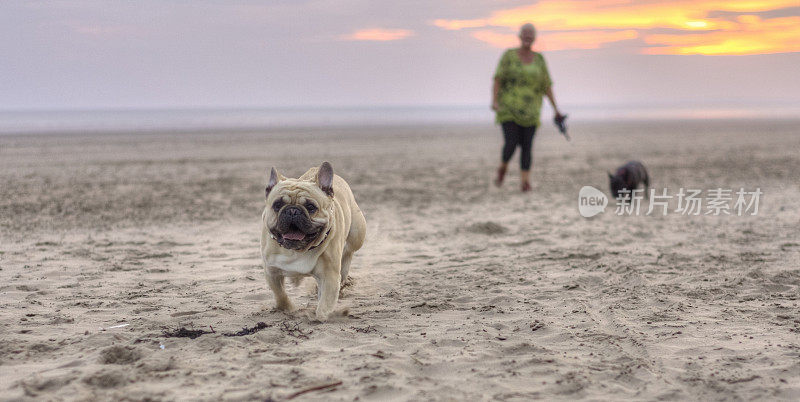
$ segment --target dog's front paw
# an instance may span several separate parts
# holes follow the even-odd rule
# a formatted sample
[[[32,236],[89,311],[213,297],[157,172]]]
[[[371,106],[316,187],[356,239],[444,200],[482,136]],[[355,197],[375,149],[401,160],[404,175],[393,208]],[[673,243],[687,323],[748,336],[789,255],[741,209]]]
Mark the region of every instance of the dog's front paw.
[[[280,311],[288,313],[290,313],[296,310],[295,306],[287,299],[283,299],[285,300],[281,300],[277,301],[275,308],[276,311]]]
[[[328,320],[331,315],[332,311],[323,311],[317,310],[314,315],[315,320],[320,322],[324,322]]]
[[[309,319],[314,321],[323,322],[340,317],[347,317],[349,313],[349,309],[343,308],[344,309],[325,311],[327,310],[317,310],[312,317],[309,311]]]
[[[294,312],[294,317],[304,318],[311,322],[315,322],[319,321],[317,318],[316,312],[312,309],[306,308],[302,308]]]

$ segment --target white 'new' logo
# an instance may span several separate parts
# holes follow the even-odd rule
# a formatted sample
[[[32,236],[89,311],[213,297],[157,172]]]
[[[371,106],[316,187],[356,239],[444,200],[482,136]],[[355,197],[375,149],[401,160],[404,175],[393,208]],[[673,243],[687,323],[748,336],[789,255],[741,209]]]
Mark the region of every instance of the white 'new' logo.
[[[579,190],[578,205],[579,213],[584,217],[589,218],[605,211],[605,209],[608,204],[608,198],[603,192],[591,186],[584,186]]]

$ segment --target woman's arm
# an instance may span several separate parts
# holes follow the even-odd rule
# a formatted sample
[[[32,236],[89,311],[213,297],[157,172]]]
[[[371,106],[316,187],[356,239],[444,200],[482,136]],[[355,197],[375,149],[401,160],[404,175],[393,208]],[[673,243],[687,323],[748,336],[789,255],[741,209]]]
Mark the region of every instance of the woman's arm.
[[[552,90],[552,86],[551,86],[547,88],[545,93],[552,107],[555,112],[556,116],[562,116],[556,104],[556,101]]]
[[[497,112],[500,108],[500,97],[501,89],[504,78],[507,74],[509,49],[501,56],[495,71],[493,78],[492,100],[491,109]]]
[[[500,78],[495,76],[494,80],[493,89],[492,104],[491,106],[492,110],[497,111],[499,108],[499,102],[500,82]]]

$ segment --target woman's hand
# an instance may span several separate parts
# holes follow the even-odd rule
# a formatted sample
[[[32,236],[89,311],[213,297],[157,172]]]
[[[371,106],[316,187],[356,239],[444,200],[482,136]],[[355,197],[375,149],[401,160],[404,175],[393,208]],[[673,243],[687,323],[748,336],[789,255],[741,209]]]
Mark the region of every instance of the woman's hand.
[[[552,87],[548,87],[545,92],[545,94],[550,102],[555,114],[555,119],[560,120],[566,117],[566,115],[562,114],[556,104],[555,97],[552,90]]]

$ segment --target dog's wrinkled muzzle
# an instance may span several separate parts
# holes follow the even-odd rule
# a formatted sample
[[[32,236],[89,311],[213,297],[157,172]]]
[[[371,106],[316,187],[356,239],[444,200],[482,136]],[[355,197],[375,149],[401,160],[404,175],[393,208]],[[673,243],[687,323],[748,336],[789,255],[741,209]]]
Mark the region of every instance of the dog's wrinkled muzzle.
[[[304,210],[297,206],[291,205],[286,207],[280,212],[277,223],[274,229],[273,235],[281,246],[292,249],[301,249],[305,247],[319,235],[321,228],[313,223]]]

